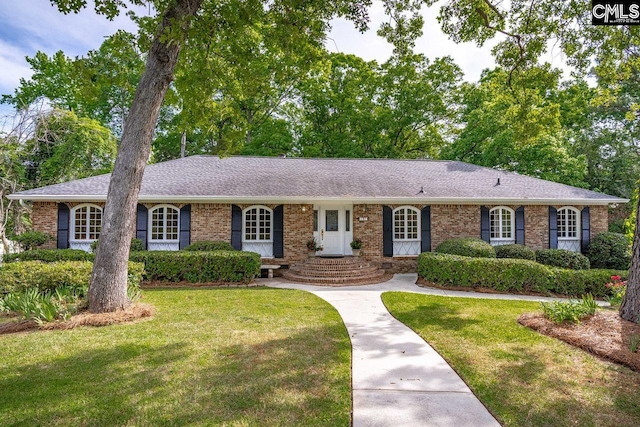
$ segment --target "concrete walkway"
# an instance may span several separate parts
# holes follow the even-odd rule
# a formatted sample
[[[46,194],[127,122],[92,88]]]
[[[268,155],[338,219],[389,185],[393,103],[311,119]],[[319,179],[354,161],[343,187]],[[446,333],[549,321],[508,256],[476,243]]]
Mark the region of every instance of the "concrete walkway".
[[[353,427],[433,426],[465,427],[500,426],[498,423],[455,372],[433,348],[410,329],[391,316],[382,303],[380,296],[383,291],[395,290],[440,295],[463,296],[455,292],[416,287],[417,274],[395,275],[393,279],[382,284],[345,287],[327,287],[297,284],[276,279],[259,281],[269,287],[299,289],[311,292],[333,305],[342,317],[350,336],[353,350],[352,382],[353,398]],[[512,298],[508,295],[499,295],[505,299],[530,299],[526,298]],[[488,294],[477,294],[478,297],[492,297]]]

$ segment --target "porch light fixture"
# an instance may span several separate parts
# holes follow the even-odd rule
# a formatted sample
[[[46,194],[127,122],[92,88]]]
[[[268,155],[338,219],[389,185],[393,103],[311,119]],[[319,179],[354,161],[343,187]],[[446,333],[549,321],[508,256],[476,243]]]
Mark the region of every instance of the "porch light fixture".
[[[306,209],[306,205],[302,205],[302,212],[306,212],[307,208]]]

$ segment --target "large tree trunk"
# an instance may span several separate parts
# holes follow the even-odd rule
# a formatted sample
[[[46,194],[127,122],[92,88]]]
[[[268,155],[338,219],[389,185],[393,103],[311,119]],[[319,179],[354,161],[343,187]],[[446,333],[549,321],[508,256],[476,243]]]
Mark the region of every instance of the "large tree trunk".
[[[640,321],[640,197],[638,203],[638,208],[636,218],[636,225],[634,235],[631,266],[626,288],[626,292],[619,310],[620,315],[622,318],[636,323]]]
[[[89,310],[95,313],[108,312],[127,307],[130,303],[127,296],[127,282],[129,249],[134,225],[137,200],[145,167],[149,157],[154,129],[162,102],[173,76],[179,53],[191,19],[200,7],[203,0],[174,0],[167,6],[149,52],[144,73],[137,87],[132,105],[124,126],[123,133],[109,187],[106,204],[103,214],[103,224],[91,278],[89,293]]]

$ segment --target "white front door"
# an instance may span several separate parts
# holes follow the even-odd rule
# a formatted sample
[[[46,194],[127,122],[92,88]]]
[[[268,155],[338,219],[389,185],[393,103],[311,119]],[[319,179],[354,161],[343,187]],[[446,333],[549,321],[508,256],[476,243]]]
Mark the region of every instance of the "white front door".
[[[351,236],[351,217],[352,207],[343,205],[322,205],[317,208],[318,212],[318,223],[317,240],[323,248],[320,255],[348,255],[351,253],[349,245],[350,241],[349,236]]]

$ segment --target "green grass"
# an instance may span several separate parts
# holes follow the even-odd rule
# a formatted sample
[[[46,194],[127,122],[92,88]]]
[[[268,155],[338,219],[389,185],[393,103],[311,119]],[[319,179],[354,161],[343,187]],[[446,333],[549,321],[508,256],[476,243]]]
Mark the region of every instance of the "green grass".
[[[640,374],[618,365],[604,361],[560,341],[541,335],[518,324],[516,320],[521,313],[541,310],[539,303],[439,297],[397,292],[383,293],[383,300],[392,315],[414,330],[436,349],[451,365],[502,424],[508,426],[640,426]]]
[[[0,336],[0,425],[125,425],[324,426],[348,426],[350,421],[351,399],[350,374],[351,350],[347,332],[337,312],[329,305],[311,294],[298,291],[263,289],[146,290],[142,301],[156,306],[155,318],[135,324]]]

